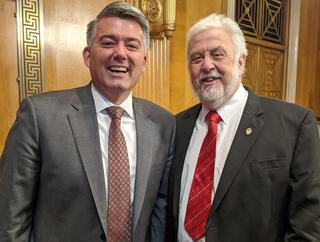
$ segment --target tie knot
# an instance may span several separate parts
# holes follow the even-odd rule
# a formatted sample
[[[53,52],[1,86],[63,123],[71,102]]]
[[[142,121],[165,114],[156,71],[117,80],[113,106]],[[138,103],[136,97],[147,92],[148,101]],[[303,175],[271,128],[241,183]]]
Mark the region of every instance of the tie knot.
[[[221,120],[221,118],[219,114],[217,114],[219,113],[215,111],[211,111],[206,115],[206,119],[210,122],[212,122],[219,123]]]
[[[122,116],[124,112],[124,109],[118,106],[111,106],[106,109],[106,110],[112,120],[117,119],[121,119]]]

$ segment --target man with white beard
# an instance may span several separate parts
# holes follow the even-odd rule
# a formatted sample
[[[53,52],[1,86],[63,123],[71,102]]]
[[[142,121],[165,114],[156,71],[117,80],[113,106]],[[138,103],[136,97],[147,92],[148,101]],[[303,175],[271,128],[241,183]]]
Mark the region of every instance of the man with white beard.
[[[167,216],[167,241],[238,242],[310,241],[320,242],[320,143],[317,131],[316,118],[311,110],[289,103],[265,97],[259,97],[241,83],[245,67],[247,52],[244,36],[237,23],[222,15],[213,14],[197,22],[190,30],[187,37],[187,60],[192,86],[201,103],[190,108],[176,116],[176,146],[169,184],[169,196]]]

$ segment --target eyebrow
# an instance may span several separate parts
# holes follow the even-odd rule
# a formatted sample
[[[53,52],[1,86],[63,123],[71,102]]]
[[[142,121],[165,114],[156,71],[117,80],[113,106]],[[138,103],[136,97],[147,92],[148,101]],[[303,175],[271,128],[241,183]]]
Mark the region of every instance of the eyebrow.
[[[118,39],[117,36],[109,34],[104,34],[106,35],[103,35],[99,37],[99,41],[100,41],[107,38],[108,39],[116,40]],[[137,38],[133,37],[126,37],[125,40],[128,41],[135,41],[139,43],[141,43],[141,40]]]
[[[210,52],[215,52],[213,53],[218,52],[219,52],[219,51],[227,55],[229,53],[227,53],[225,48],[221,46],[218,46],[214,48],[207,50]],[[191,56],[195,55],[203,53],[203,51],[193,51],[195,52],[190,52],[190,56],[193,57]]]
[[[226,55],[229,55],[225,48],[220,45],[219,46],[208,51],[211,52],[215,52],[213,53],[220,52],[221,52]]]
[[[213,52],[211,51],[215,52],[219,52],[220,51],[224,53],[225,54],[227,54],[226,49],[224,47],[220,46],[217,47],[209,50],[209,52]]]

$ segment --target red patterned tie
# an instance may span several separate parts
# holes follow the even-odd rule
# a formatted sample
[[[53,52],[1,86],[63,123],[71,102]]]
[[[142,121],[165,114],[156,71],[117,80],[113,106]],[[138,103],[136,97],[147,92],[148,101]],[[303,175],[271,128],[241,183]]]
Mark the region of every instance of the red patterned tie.
[[[107,223],[107,242],[128,242],[132,240],[131,223],[130,181],[130,175],[128,153],[124,137],[120,127],[121,117],[124,111],[121,107],[112,106],[106,109],[106,110],[112,120],[109,131],[108,152],[108,200]]]
[[[205,227],[208,216],[211,209],[211,204],[213,188],[214,173],[214,169],[216,149],[217,125],[221,119],[219,115],[216,111],[211,111],[207,114],[206,119],[208,122],[208,131],[203,141],[199,155],[193,179],[188,201],[184,225],[186,230],[191,238],[195,241],[200,239],[205,236]]]

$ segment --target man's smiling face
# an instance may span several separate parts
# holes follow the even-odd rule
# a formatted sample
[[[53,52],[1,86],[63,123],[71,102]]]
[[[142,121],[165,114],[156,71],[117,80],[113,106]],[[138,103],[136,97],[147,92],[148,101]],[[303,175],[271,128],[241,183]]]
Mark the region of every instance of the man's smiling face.
[[[140,76],[145,69],[146,61],[146,56],[145,49],[143,45],[143,33],[141,27],[137,22],[127,19],[123,19],[116,17],[104,17],[97,23],[92,44],[84,49],[83,54],[85,64],[89,67],[93,83],[99,92],[101,93],[111,101],[115,103],[122,102],[130,93],[138,81]]]
[[[221,28],[209,28],[198,33],[191,39],[188,54],[188,64],[192,86],[202,102],[210,109],[215,109],[231,98],[241,84],[241,69],[243,69],[245,61],[244,56],[236,58],[235,53],[235,48],[231,38],[230,34]]]

